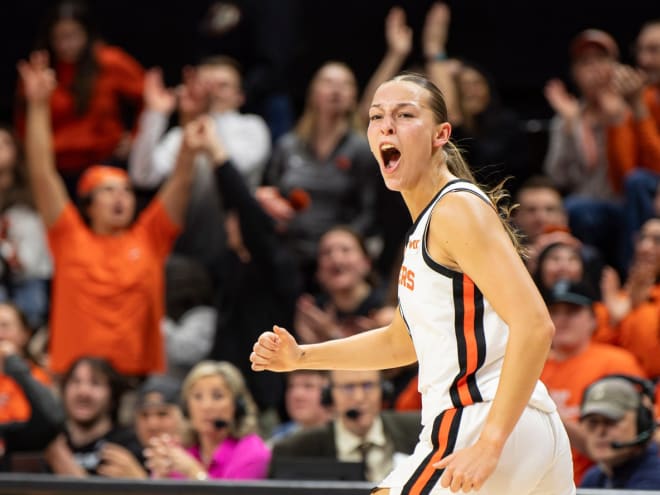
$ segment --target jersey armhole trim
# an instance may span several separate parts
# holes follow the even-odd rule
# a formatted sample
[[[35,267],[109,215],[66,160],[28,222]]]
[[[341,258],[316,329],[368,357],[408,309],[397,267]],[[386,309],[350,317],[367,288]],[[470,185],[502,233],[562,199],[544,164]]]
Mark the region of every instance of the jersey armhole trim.
[[[432,207],[422,236],[422,251],[423,259],[427,266],[436,272],[449,278],[462,277],[463,273],[452,269],[435,261],[430,255],[427,248],[427,239],[433,210],[437,205],[438,201],[447,194],[454,192],[468,192],[479,198],[492,208],[494,207],[488,198],[482,193],[469,188],[461,187],[456,187],[437,197],[435,203]]]

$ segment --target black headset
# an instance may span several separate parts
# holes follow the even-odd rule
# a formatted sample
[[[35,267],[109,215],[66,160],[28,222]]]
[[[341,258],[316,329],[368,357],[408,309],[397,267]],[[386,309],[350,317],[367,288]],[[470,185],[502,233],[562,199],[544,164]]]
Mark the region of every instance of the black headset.
[[[245,398],[241,395],[237,395],[234,401],[234,415],[233,420],[237,427],[240,427],[240,424],[248,413],[247,404]],[[189,414],[186,401],[181,399],[181,407],[183,414],[186,418],[189,418]]]
[[[626,442],[612,442],[612,448],[621,448],[643,444],[651,439],[656,428],[655,413],[654,409],[655,401],[655,385],[652,381],[632,375],[622,374],[611,374],[602,377],[588,386],[583,393],[580,409],[581,411],[584,405],[585,399],[592,387],[601,382],[613,379],[622,379],[633,385],[640,395],[639,405],[637,409],[636,419],[637,429],[637,436],[632,441]],[[644,404],[644,396],[649,400],[648,404]]]
[[[391,404],[395,397],[395,393],[394,386],[392,382],[388,380],[381,380],[381,389],[382,399],[381,399],[384,404]],[[321,396],[320,401],[322,406],[329,407],[333,405],[332,388],[332,383],[330,382],[329,384],[324,386],[321,391]]]
[[[234,414],[234,420],[237,425],[241,425],[240,424],[247,414],[247,405],[245,399],[242,395],[238,395],[235,399],[234,404],[235,409]]]

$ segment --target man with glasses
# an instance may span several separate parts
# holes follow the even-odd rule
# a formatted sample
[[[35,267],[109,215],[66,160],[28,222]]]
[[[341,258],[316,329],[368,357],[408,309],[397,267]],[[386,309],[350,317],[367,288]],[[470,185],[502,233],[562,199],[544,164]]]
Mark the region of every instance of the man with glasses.
[[[651,489],[655,490],[660,489],[660,459],[658,455],[658,447],[653,441],[653,433],[655,429],[655,421],[651,399],[653,395],[653,384],[649,381],[649,392],[640,392],[636,387],[636,383],[643,385],[645,381],[635,378],[627,378],[616,375],[602,378],[586,390],[581,407],[580,422],[585,432],[586,448],[589,455],[597,464],[588,471],[582,481],[581,487],[601,488]]]
[[[420,432],[420,413],[399,413],[382,410],[383,394],[384,385],[379,371],[372,370],[354,371],[335,370],[330,373],[330,384],[323,397],[324,402],[333,407],[334,419],[324,426],[299,432],[275,444],[273,448],[273,461],[287,457],[306,457],[329,458],[341,461],[364,463],[366,480],[378,481],[390,472],[397,461],[412,453]]]

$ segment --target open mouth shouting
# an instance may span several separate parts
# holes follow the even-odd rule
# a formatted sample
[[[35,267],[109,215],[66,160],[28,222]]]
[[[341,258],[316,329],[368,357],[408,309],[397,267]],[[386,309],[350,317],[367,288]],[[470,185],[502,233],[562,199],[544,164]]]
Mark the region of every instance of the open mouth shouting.
[[[380,150],[382,161],[384,167],[386,172],[392,172],[396,169],[400,162],[401,152],[393,145],[389,143],[385,143],[380,146]]]

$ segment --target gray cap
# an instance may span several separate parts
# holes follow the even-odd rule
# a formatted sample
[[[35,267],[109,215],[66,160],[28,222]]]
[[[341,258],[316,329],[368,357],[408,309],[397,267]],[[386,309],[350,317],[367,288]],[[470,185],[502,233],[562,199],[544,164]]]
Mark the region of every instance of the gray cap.
[[[612,377],[600,380],[588,388],[583,399],[580,415],[581,419],[592,414],[596,414],[601,415],[613,420],[618,420],[622,418],[627,411],[637,409],[641,403],[641,398],[639,393],[635,387],[625,379]]]

